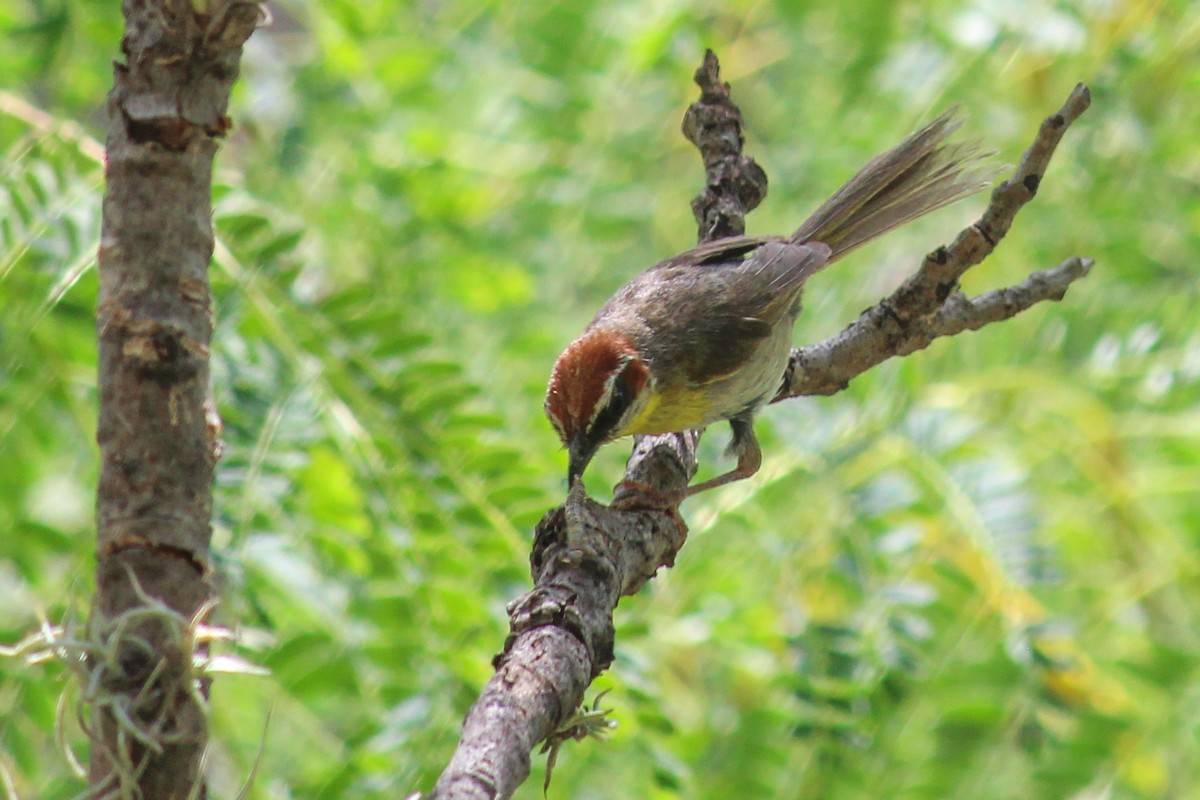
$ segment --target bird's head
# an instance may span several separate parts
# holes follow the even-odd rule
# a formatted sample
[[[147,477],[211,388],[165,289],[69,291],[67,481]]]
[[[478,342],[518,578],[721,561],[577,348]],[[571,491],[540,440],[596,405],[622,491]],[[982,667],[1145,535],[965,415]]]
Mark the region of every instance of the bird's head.
[[[550,379],[544,406],[548,417],[569,452],[568,482],[572,484],[583,472],[599,447],[603,444],[631,432],[629,427],[646,408],[652,394],[652,378],[649,368],[627,336],[612,331],[594,330],[586,333],[571,343],[557,359]]]

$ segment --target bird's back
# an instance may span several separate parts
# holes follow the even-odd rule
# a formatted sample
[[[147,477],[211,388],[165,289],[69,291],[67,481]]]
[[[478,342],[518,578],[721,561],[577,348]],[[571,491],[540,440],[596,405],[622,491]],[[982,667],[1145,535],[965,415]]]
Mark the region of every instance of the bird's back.
[[[804,281],[826,263],[830,249],[819,243],[800,245],[779,237],[737,237],[690,250],[656,265],[622,287],[594,318],[589,328],[634,331],[634,340],[658,384],[656,406],[648,411],[635,433],[654,433],[696,427],[744,413],[767,401],[778,387],[790,347],[792,330]],[[752,249],[749,259],[739,256]]]

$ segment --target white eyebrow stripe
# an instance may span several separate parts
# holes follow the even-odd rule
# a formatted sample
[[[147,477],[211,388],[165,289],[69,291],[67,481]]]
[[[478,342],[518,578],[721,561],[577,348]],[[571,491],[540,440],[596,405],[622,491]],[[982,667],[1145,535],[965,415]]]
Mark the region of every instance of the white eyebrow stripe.
[[[608,406],[611,401],[616,379],[620,372],[615,372],[607,377],[604,384],[602,393],[593,407],[587,426],[589,432],[594,426],[594,424],[600,415]]]
[[[633,356],[627,354],[621,356],[617,367],[606,377],[601,394],[593,408],[591,415],[587,422],[586,430],[591,432],[598,417],[610,405],[615,389],[615,384],[623,373],[627,365],[634,360]],[[621,428],[620,422],[624,421],[630,410],[625,408],[616,427]]]

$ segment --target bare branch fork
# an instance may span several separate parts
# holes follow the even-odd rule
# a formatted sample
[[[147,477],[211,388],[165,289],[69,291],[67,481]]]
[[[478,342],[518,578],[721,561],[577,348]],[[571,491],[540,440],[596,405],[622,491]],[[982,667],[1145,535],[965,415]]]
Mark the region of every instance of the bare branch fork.
[[[939,247],[925,257],[918,271],[891,295],[869,309],[839,334],[824,342],[793,350],[782,388],[774,401],[805,395],[831,395],[845,388],[851,379],[890,357],[906,355],[926,347],[936,338],[953,335],[1014,316],[1041,301],[1061,299],[1071,283],[1087,274],[1093,262],[1088,258],[1073,257],[1054,268],[1036,272],[1017,285],[969,298],[957,290],[960,276],[987,257],[1007,233],[1017,212],[1035,196],[1051,157],[1066,130],[1090,105],[1090,91],[1079,83],[1058,112],[1044,120],[1035,139],[1011,177],[999,184],[981,218],[959,233],[951,245]]]
[[[577,482],[565,505],[551,510],[538,525],[530,562],[535,588],[509,605],[510,633],[494,663],[496,672],[465,719],[459,746],[432,793],[435,798],[508,798],[529,774],[531,749],[540,741],[557,738],[582,702],[586,686],[612,663],[615,634],[611,616],[620,597],[636,593],[662,567],[670,567],[687,534],[676,510],[647,505],[647,493],[625,487],[641,484],[677,497],[696,469],[695,452],[699,431],[638,438],[611,507],[588,500]],[[988,256],[1009,229],[1018,210],[1034,197],[1052,154],[1067,128],[1090,104],[1088,89],[1079,84],[1059,111],[1047,118],[1012,176],[997,186],[983,215],[950,243],[928,254],[916,273],[894,292],[828,341],[794,350],[776,401],[803,395],[833,394],[846,387],[851,379],[887,359],[924,348],[935,339],[1006,319],[1040,302],[1061,299],[1069,286],[1089,271],[1091,259],[1073,257],[1054,268],[1034,273],[1017,285],[970,298],[957,289],[962,274]],[[702,97],[687,110],[682,130],[701,152],[706,170],[706,188],[693,202],[701,242],[743,233],[745,216],[766,196],[767,176],[752,159],[742,154],[742,117],[719,78],[717,58],[709,51],[695,75]]]

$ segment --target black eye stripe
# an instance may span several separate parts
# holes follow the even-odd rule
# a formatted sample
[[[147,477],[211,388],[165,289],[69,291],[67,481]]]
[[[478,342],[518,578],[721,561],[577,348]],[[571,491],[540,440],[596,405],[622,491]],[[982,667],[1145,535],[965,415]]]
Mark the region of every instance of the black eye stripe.
[[[607,440],[614,433],[617,426],[633,401],[633,395],[619,377],[614,386],[608,402],[596,415],[588,430],[589,438],[599,441]]]

